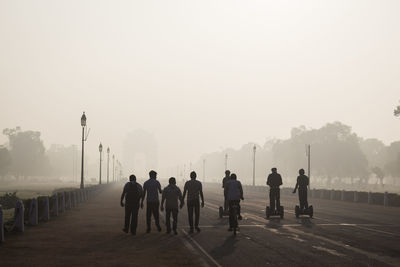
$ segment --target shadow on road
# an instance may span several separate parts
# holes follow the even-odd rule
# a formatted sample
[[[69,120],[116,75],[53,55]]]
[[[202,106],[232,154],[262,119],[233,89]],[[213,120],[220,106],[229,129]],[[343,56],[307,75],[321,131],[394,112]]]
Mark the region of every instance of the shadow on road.
[[[234,237],[231,233],[230,236],[227,238],[225,240],[221,245],[213,249],[211,252],[212,255],[216,255],[215,258],[220,259],[231,254],[235,251],[236,247],[236,244],[238,241],[237,237]]]

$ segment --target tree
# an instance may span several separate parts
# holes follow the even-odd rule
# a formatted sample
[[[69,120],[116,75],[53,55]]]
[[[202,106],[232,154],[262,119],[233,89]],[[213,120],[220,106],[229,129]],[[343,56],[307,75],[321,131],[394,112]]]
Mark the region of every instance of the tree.
[[[398,105],[394,111],[394,115],[397,117],[399,117],[400,115],[400,104],[399,107]]]
[[[10,151],[12,162],[11,172],[18,178],[20,176],[26,177],[27,176],[44,175],[49,168],[48,161],[45,155],[45,150],[43,142],[40,138],[40,132],[34,131],[22,131],[20,127],[16,127],[15,129],[4,129],[3,134],[7,135],[9,139],[9,143]]]
[[[371,169],[372,171],[380,181],[380,183],[382,186],[383,188],[383,180],[385,176],[385,175],[384,171],[380,168],[375,166],[376,167],[374,167]]]
[[[0,147],[0,176],[3,176],[7,174],[10,168],[11,164],[11,157],[10,153],[7,148],[4,148]]]

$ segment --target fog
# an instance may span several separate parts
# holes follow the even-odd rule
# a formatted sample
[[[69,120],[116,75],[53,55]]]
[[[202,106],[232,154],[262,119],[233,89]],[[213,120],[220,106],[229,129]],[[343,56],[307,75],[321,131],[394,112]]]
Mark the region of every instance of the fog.
[[[291,128],[304,125],[309,129],[319,129],[328,123],[339,121],[350,126],[357,135],[364,138],[377,138],[388,146],[400,137],[400,120],[392,115],[399,102],[400,75],[400,2],[394,1],[139,1],[20,1],[2,0],[0,6],[0,129],[20,127],[24,130],[40,131],[46,150],[54,144],[80,147],[81,130],[80,117],[85,110],[90,131],[85,149],[92,178],[97,176],[100,142],[121,160],[126,172],[139,172],[144,175],[147,168],[157,168],[165,175],[201,161],[204,155],[220,152],[222,156],[227,149],[239,150],[246,144],[264,145],[267,140],[291,138]],[[151,136],[155,151],[151,159],[142,154],[131,160],[127,151],[127,139],[138,132]],[[7,136],[0,135],[0,145],[8,142]],[[264,162],[265,173],[271,166]],[[221,165],[221,178],[224,169]],[[141,166],[140,170],[132,166]]]

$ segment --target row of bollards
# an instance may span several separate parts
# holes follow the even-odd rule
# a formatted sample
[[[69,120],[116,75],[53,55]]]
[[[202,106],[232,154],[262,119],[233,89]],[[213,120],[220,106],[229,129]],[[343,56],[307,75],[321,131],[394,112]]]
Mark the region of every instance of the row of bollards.
[[[347,199],[346,197],[346,193],[347,193],[352,193],[341,189],[340,194],[340,200],[343,201],[348,201],[352,200],[352,202],[360,202],[359,195],[360,192],[356,191],[353,191],[352,195],[353,196],[347,194]],[[330,200],[334,200],[337,199],[336,194],[334,193],[338,192],[332,189],[328,192],[327,190],[320,190],[319,194],[319,198],[323,199],[325,198]],[[388,192],[384,192],[383,195],[383,206],[389,206],[389,196]],[[367,192],[367,200],[366,202],[369,204],[374,204],[373,199],[372,192]],[[311,193],[311,197],[316,199],[317,195],[317,190],[312,188]],[[329,194],[330,195],[326,195],[324,194]],[[350,196],[351,196],[351,198],[349,199]],[[365,202],[365,200],[364,201],[361,202]]]
[[[50,197],[49,196],[45,196],[37,198],[32,198],[29,205],[27,213],[25,213],[25,208],[22,200],[18,200],[14,212],[14,225],[13,229],[18,232],[24,232],[25,228],[25,214],[27,214],[27,224],[34,226],[39,224],[39,221],[49,221],[51,216],[57,216],[65,211],[77,206],[79,204],[87,201],[91,195],[92,191],[103,187],[99,186],[96,186],[89,189],[81,189],[65,192],[56,193]],[[4,241],[4,216],[2,207],[0,204],[0,243]],[[39,205],[42,211],[39,215]],[[42,200],[39,202],[39,198]]]

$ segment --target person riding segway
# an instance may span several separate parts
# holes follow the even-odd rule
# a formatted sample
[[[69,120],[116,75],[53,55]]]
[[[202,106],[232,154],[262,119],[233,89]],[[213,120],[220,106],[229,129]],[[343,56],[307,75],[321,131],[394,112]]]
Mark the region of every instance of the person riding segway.
[[[267,185],[270,186],[270,195],[269,193],[270,201],[270,206],[266,206],[266,217],[269,218],[270,216],[274,216],[279,215],[282,219],[284,215],[284,210],[283,206],[280,205],[280,190],[279,186],[282,185],[282,179],[280,174],[278,173],[276,168],[272,168],[271,170],[272,172],[268,177],[267,181]]]
[[[297,218],[301,215],[303,214],[308,215],[312,218],[313,214],[313,209],[312,205],[308,206],[307,195],[307,188],[309,184],[309,176],[308,178],[305,174],[304,168],[299,170],[299,175],[297,178],[297,182],[295,187],[292,193],[296,193],[297,187],[299,190],[299,198],[300,206],[296,205],[295,210],[295,214]]]
[[[228,170],[225,171],[225,176],[222,181],[222,186],[224,193],[224,204],[223,208],[221,205],[219,208],[219,217],[221,218],[225,215],[229,215],[228,207],[229,205],[226,195],[225,190],[227,182],[230,180],[230,171]]]

